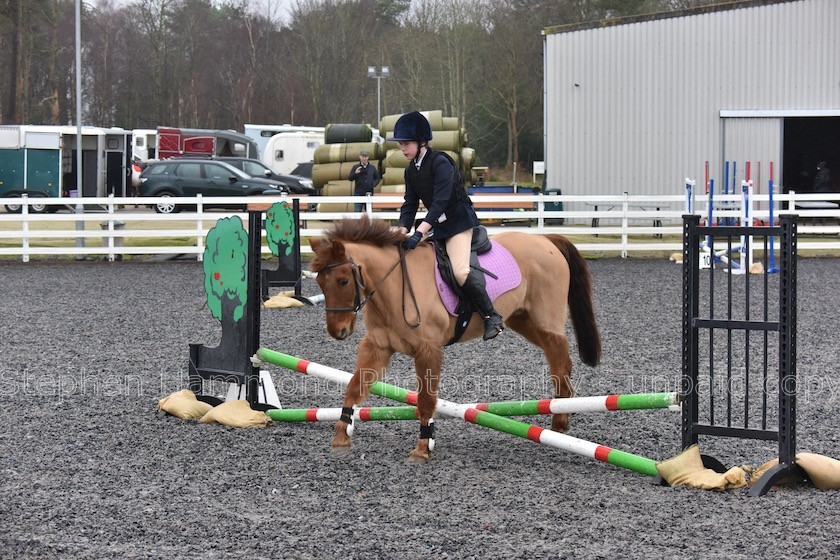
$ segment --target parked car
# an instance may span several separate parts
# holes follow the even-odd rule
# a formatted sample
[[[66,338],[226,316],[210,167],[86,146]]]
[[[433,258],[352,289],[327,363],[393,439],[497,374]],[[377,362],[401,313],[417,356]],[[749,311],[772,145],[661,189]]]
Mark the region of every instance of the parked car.
[[[149,164],[157,160],[142,161],[138,159],[134,159],[131,164],[131,185],[135,192],[139,187],[141,183],[140,177],[142,173]]]
[[[306,177],[294,175],[282,175],[275,172],[258,159],[250,158],[228,157],[214,157],[213,159],[217,161],[223,161],[243,171],[252,177],[263,177],[277,182],[287,187],[292,194],[301,194],[314,195],[318,194],[311,179]]]
[[[149,164],[142,172],[140,178],[139,196],[171,197],[203,195],[208,197],[233,196],[279,195],[289,191],[280,183],[263,178],[252,177],[225,162],[207,159],[185,158],[174,158]],[[177,212],[182,209],[173,202],[161,202],[153,206],[157,213],[168,213]],[[221,206],[208,201],[207,206]],[[240,208],[245,204],[234,206]]]
[[[311,179],[312,175],[312,171],[314,164],[313,162],[303,162],[305,163],[300,163],[292,170],[291,175],[304,177]]]

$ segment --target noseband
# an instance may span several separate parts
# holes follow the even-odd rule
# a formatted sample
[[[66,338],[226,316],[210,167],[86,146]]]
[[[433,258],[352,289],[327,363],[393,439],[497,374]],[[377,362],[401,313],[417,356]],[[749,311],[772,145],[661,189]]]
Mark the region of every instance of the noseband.
[[[414,329],[420,325],[420,310],[409,278],[405,256],[409,253],[399,246],[400,257],[383,277],[381,282],[385,281],[400,264],[403,274],[402,307],[404,322]],[[346,260],[327,264],[321,270],[325,270],[348,264],[350,265],[354,281],[355,294],[353,307],[325,307],[325,312],[347,312],[358,313],[376,292],[376,287],[367,294],[362,275],[362,267],[354,262],[351,256]],[[416,323],[410,323],[406,317],[405,308],[405,289],[406,285],[413,302],[418,319]]]

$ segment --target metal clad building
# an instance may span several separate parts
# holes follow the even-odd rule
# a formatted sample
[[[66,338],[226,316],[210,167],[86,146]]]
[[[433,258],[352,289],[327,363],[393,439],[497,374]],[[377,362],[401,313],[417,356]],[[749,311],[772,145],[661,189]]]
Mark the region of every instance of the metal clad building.
[[[752,162],[752,179],[761,179],[760,192],[766,192],[770,161],[774,162],[775,184],[807,193],[819,161],[827,161],[832,171],[833,190],[840,191],[840,0],[759,0],[728,3],[685,11],[545,29],[545,133],[547,186],[561,188],[564,194],[682,194],[683,177],[695,178],[702,187],[707,160],[716,192],[721,192],[724,161],[736,161],[739,181],[744,178],[745,161]]]

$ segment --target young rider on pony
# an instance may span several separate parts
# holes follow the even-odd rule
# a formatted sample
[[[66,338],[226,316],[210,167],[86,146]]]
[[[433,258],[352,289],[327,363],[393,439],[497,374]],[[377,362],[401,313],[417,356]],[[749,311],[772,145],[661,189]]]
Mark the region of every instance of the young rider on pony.
[[[480,224],[467,193],[460,186],[456,187],[456,169],[451,160],[443,154],[428,147],[428,142],[433,138],[430,123],[421,113],[415,111],[401,116],[395,124],[393,136],[386,139],[397,141],[403,154],[410,162],[405,172],[406,191],[399,219],[399,230],[406,235],[410,231],[421,200],[428,211],[411,236],[404,243],[404,247],[409,250],[416,248],[422,238],[432,230],[436,241],[444,243],[456,281],[465,295],[483,317],[485,326],[484,340],[492,339],[503,330],[503,322],[487,294],[485,281],[481,273],[470,268],[470,257],[473,229]]]

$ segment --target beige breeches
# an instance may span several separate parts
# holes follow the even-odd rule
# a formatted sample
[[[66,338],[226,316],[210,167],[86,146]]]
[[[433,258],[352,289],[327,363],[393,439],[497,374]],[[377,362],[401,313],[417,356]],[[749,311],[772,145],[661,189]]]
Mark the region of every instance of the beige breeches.
[[[463,285],[470,271],[470,253],[473,230],[468,229],[446,240],[445,245],[456,281],[459,286]]]

